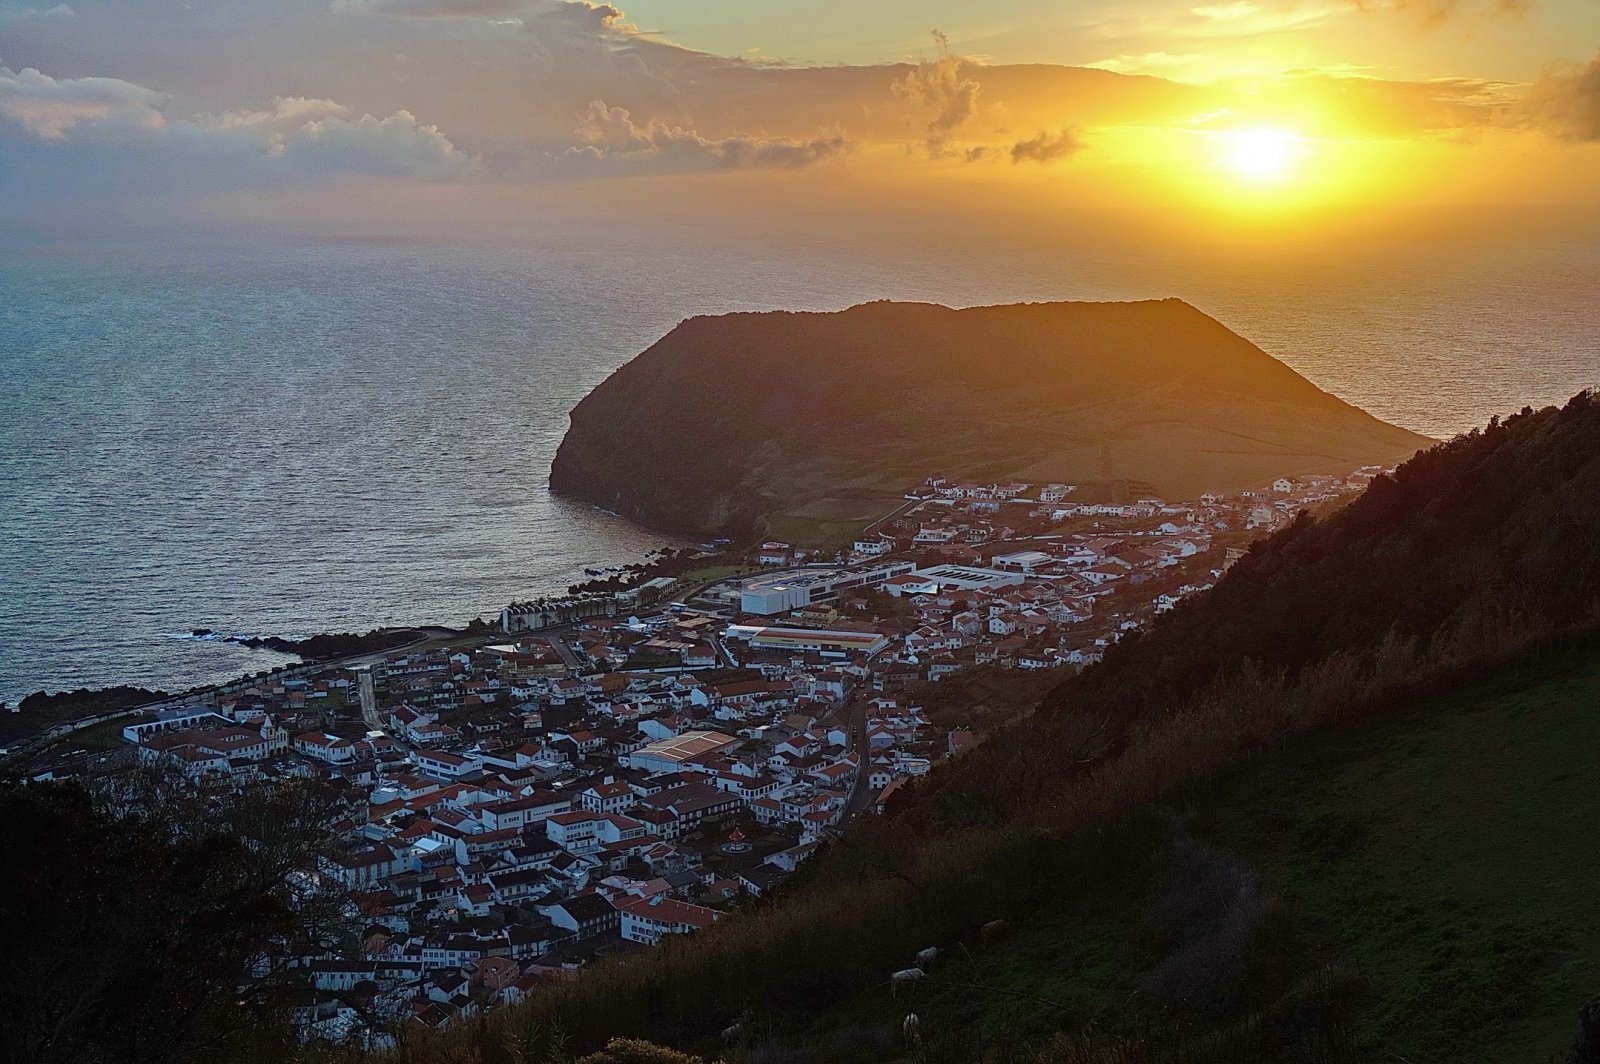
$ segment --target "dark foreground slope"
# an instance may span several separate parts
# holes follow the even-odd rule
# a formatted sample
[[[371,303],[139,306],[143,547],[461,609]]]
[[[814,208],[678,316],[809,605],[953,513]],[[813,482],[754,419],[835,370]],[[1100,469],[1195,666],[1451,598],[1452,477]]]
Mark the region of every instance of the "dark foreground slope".
[[[552,488],[659,528],[691,534],[750,531],[765,525],[797,539],[848,530],[887,511],[906,488],[929,475],[1036,482],[1126,479],[1144,482],[1174,499],[1241,487],[1284,475],[1399,461],[1432,441],[1378,420],[1319,389],[1207,315],[1176,299],[1127,303],[1056,303],[954,309],[928,304],[872,303],[837,313],[750,313],[689,319],[618,371],[577,405],[551,471]]]
[[[408,1051],[410,1060],[467,1059],[542,1059],[554,1029],[579,1048],[625,1033],[715,1054],[718,1031],[743,1015],[750,1060],[1314,1061],[1535,1059],[1557,1045],[1600,971],[1600,946],[1584,908],[1598,787],[1582,756],[1593,751],[1600,612],[1600,405],[1584,394],[1563,409],[1528,412],[1419,456],[1339,513],[1298,523],[1255,547],[1219,584],[1048,697],[1038,712],[931,775],[883,818],[866,822],[807,866],[783,895],[644,957],[593,969],[472,1031]],[[909,998],[889,996],[888,975],[932,943],[952,957]],[[914,1051],[898,1033],[906,1010],[920,1013],[925,1047]],[[984,940],[980,926],[1004,918],[1012,939]]]

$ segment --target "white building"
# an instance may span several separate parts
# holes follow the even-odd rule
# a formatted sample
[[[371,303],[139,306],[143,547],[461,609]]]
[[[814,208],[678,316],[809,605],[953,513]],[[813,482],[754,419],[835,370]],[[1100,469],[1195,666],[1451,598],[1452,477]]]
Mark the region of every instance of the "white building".
[[[1056,560],[1046,553],[1035,550],[1023,550],[993,557],[990,562],[994,569],[1013,570],[1029,573]]]
[[[1075,485],[1052,483],[1041,488],[1038,494],[1039,502],[1049,503],[1056,502],[1077,489]]]
[[[875,631],[835,631],[816,629],[730,625],[725,633],[728,639],[746,640],[755,649],[817,652],[825,656],[842,657],[855,653],[874,656],[889,646],[890,641],[887,636]]]
[[[482,761],[475,757],[469,757],[442,751],[418,750],[415,755],[418,768],[422,773],[441,779],[458,779],[482,770]]]
[[[666,934],[687,933],[709,927],[721,914],[715,910],[681,901],[661,895],[621,902],[617,906],[621,916],[621,937],[626,940],[651,945],[658,944]]]
[[[895,562],[865,568],[815,571],[798,574],[754,578],[743,582],[740,587],[740,608],[742,612],[767,616],[783,613],[817,603],[832,601],[849,591],[878,585],[895,577],[911,572],[916,567],[911,562]]]
[[[652,742],[626,755],[626,762],[632,768],[652,772],[670,772],[684,769],[687,763],[695,762],[720,753],[738,744],[741,740],[721,732],[705,730],[694,730]]]
[[[989,568],[980,568],[951,564],[947,564],[916,571],[916,576],[937,582],[942,589],[965,591],[977,590],[994,591],[1004,587],[1020,584],[1025,581],[1025,576],[1018,572],[1010,572]]]

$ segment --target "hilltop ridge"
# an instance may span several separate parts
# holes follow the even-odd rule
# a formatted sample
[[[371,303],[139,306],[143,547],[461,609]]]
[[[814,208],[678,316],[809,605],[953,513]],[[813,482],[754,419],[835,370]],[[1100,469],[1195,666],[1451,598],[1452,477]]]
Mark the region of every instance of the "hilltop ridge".
[[[1173,499],[1238,489],[1276,477],[1398,462],[1433,441],[1375,418],[1321,389],[1214,319],[1179,299],[1133,302],[1054,302],[954,309],[929,303],[874,302],[837,312],[766,312],[690,317],[609,377],[577,405],[551,469],[551,488],[663,530],[692,535],[771,532],[802,543],[837,540],[891,508],[905,489],[935,471],[954,478],[1077,482],[1120,479],[1140,482]]]

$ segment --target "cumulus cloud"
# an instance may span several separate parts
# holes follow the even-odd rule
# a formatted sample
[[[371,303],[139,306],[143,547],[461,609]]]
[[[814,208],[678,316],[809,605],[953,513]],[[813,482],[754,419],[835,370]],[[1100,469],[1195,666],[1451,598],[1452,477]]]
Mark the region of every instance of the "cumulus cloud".
[[[932,106],[936,113],[927,126],[925,144],[930,158],[939,158],[948,154],[948,142],[954,133],[977,114],[981,86],[975,78],[966,75],[964,60],[952,52],[946,34],[934,29],[933,34],[937,51],[936,58],[922,60],[916,68],[891,84],[894,93],[919,105]]]
[[[277,172],[324,174],[349,172],[434,181],[471,176],[480,171],[480,160],[458,148],[437,126],[421,123],[412,112],[401,110],[381,119],[371,114],[352,116],[348,108],[328,98],[276,97],[264,109],[231,111],[170,124],[170,137],[192,153],[255,156]]]
[[[1547,73],[1536,81],[1516,109],[1517,118],[1524,124],[1532,124],[1561,139],[1590,142],[1600,141],[1600,52],[1586,64],[1562,67]]]
[[[608,3],[596,3],[589,0],[565,0],[551,6],[548,12],[573,28],[598,34],[608,32],[634,33],[637,28],[626,22],[622,11]]]
[[[39,140],[62,143],[84,140],[105,141],[110,134],[188,157],[258,159],[278,172],[328,173],[346,171],[429,180],[442,180],[475,174],[479,160],[459,149],[435,126],[421,123],[410,111],[400,110],[382,119],[369,114],[352,117],[346,107],[327,98],[275,97],[266,108],[175,118],[166,113],[167,98],[161,93],[115,78],[57,79],[29,67],[17,73],[0,65],[0,114]]]
[[[584,145],[568,149],[568,158],[595,162],[607,160],[625,164],[640,170],[691,170],[759,168],[799,168],[844,155],[850,148],[842,133],[837,131],[809,140],[739,135],[718,139],[706,138],[693,130],[657,121],[636,123],[628,110],[594,100],[577,128]]]
[[[0,113],[38,138],[57,141],[82,128],[110,131],[154,132],[164,128],[165,120],[161,110],[162,94],[116,78],[93,77],[57,79],[30,67],[16,72],[0,64]]]
[[[562,0],[554,3],[540,3],[515,20],[521,28],[524,42],[551,72],[571,77],[586,67],[603,78],[612,76],[620,70],[632,75],[657,76],[650,68],[654,61],[671,61],[698,54],[667,43],[641,32],[616,6],[584,0]]]
[[[274,97],[266,109],[232,111],[213,116],[204,116],[195,122],[196,126],[221,131],[278,134],[286,133],[306,123],[346,115],[347,108],[333,100],[319,98]]]
[[[1082,150],[1084,146],[1074,130],[1064,129],[1057,132],[1042,131],[1033,137],[1013,144],[1010,153],[1013,164],[1028,162],[1048,163],[1069,157]]]
[[[300,169],[315,172],[349,171],[433,181],[467,177],[478,171],[478,160],[457,148],[436,126],[421,124],[412,113],[402,110],[381,119],[369,114],[353,119],[335,116],[307,121],[280,139],[274,154]]]

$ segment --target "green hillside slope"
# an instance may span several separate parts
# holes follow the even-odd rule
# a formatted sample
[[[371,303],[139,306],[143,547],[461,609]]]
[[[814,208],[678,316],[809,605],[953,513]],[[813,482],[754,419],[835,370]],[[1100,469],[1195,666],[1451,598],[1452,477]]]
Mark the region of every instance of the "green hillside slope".
[[[1358,973],[1365,991],[1356,1014],[1358,1042],[1371,1060],[1546,1061],[1570,1042],[1577,1006],[1600,993],[1600,924],[1596,920],[1595,884],[1600,882],[1600,788],[1593,754],[1600,749],[1600,655],[1590,652],[1570,668],[1548,662],[1501,676],[1367,727],[1306,741],[1229,779],[1197,810],[1195,831],[1259,868],[1281,889],[1320,948]]]
[[[1194,986],[1217,994],[1232,965],[1212,912],[1191,912],[1185,951],[1164,952],[1154,930],[1169,894],[1227,888],[1265,901],[1277,940],[1252,944],[1258,965],[1283,967],[1290,985],[1328,972],[1349,995],[1337,1013],[1345,1027],[1339,1042],[1357,1061],[1508,1062],[1558,1060],[1571,1039],[1576,1006],[1600,993],[1600,925],[1595,922],[1594,884],[1600,881],[1600,787],[1594,779],[1593,752],[1600,748],[1600,651],[1590,648],[1507,668],[1464,689],[1352,727],[1305,735],[1202,787],[1186,791],[1149,810],[1182,845],[1126,875],[1096,904],[1046,906],[989,949],[960,950],[911,993],[866,992],[847,1005],[781,1025],[771,1037],[788,1052],[812,1051],[817,1059],[916,1059],[895,1035],[907,1011],[917,1012],[931,1053],[966,1060],[1007,1045],[1048,1046],[1054,1033],[1090,1027],[1110,1043],[1205,1021],[1205,1001],[1164,999],[1183,975],[1174,957],[1194,965]]]

